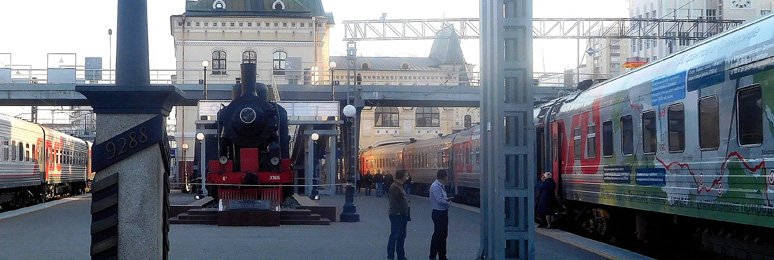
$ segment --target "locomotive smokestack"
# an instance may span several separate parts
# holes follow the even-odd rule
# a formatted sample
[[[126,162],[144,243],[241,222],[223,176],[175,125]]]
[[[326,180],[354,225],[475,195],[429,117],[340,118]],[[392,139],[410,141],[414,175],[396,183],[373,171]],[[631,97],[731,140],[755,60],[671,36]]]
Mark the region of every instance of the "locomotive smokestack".
[[[247,95],[256,96],[256,84],[257,64],[251,63],[241,63],[242,92],[241,90],[242,96]]]

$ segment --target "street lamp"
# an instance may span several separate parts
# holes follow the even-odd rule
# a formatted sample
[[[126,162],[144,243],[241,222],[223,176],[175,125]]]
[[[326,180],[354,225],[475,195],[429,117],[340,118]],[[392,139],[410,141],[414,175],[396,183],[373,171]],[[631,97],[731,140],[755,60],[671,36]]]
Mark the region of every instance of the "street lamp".
[[[312,188],[311,194],[313,199],[319,199],[319,193],[317,189],[318,180],[317,179],[319,176],[317,170],[317,161],[315,155],[315,153],[316,141],[319,140],[319,134],[317,133],[312,133],[310,137],[311,141],[310,146],[310,153],[309,153],[312,160],[312,170],[311,168],[312,174]]]
[[[109,72],[108,70],[109,78],[109,83],[113,82],[112,81],[112,36],[113,32],[112,29],[110,29],[108,30],[109,40]]]
[[[204,86],[204,99],[206,100],[208,99],[207,88],[207,67],[209,66],[209,62],[207,60],[203,60],[201,64],[202,64],[204,72],[204,78],[203,82]]]
[[[208,192],[206,188],[206,173],[205,162],[206,158],[205,156],[206,152],[205,145],[205,136],[204,134],[200,132],[201,133],[197,133],[196,138],[200,143],[200,172],[202,187],[202,198],[208,196]]]
[[[335,61],[331,61],[329,64],[330,70],[330,76],[332,95],[332,100],[336,101],[335,96],[334,77],[334,72],[337,65],[337,64]]]
[[[183,143],[182,145],[183,153],[183,158],[184,168],[183,175],[184,173],[185,186],[183,187],[183,191],[185,191],[187,193],[189,190],[189,176],[187,172],[187,161],[186,152],[188,148],[189,147],[187,143]]]
[[[342,214],[340,216],[340,222],[359,222],[359,216],[356,211],[356,207],[353,202],[354,190],[354,174],[356,174],[357,154],[357,143],[355,127],[356,120],[355,116],[357,112],[356,108],[352,105],[348,105],[343,108],[343,113],[348,119],[350,126],[350,142],[351,146],[350,151],[350,159],[349,170],[346,176],[347,176],[346,199]]]

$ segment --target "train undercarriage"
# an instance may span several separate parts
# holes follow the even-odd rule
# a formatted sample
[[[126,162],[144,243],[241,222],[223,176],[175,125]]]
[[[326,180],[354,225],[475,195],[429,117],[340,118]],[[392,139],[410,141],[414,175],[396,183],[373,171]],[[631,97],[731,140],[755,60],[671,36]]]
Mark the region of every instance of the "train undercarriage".
[[[571,201],[567,201],[567,211],[556,221],[559,226],[579,234],[635,251],[644,252],[651,256],[667,259],[682,259],[700,256],[725,257],[736,259],[774,259],[774,233],[772,229],[679,216],[653,212],[639,211],[625,208],[605,206]]]
[[[16,209],[48,201],[55,198],[69,196],[77,195],[89,192],[91,187],[90,182],[61,183],[59,184],[44,184],[36,186],[4,189],[0,192],[0,211]]]

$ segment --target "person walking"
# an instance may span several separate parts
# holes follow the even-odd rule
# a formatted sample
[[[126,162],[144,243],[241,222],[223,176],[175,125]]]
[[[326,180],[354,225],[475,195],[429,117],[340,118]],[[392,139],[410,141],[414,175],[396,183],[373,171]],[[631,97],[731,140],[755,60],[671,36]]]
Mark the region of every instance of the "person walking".
[[[537,215],[541,217],[541,218],[545,217],[545,222],[538,226],[540,227],[552,228],[553,216],[556,211],[556,197],[555,193],[556,189],[556,184],[552,177],[552,172],[545,172],[542,178],[543,182],[539,189],[539,201],[537,209]]]
[[[405,253],[404,244],[406,236],[407,222],[410,221],[410,210],[406,193],[403,186],[408,177],[408,173],[403,170],[398,170],[396,173],[396,179],[389,189],[389,209],[388,213],[391,225],[391,231],[388,242],[388,260],[395,260],[395,253],[397,253],[398,260],[406,260]]]
[[[389,186],[390,188],[394,181],[394,180],[393,176],[387,172],[385,172],[384,181],[384,187],[387,187],[389,190]],[[390,192],[388,191],[390,190],[386,191],[384,192]]]
[[[363,179],[364,180],[365,190],[365,194],[366,196],[370,196],[372,188],[371,189],[371,185],[373,181],[373,176],[370,171],[365,172],[367,173],[366,174]]]
[[[437,173],[436,179],[432,184],[430,190],[430,196],[431,204],[433,209],[432,214],[432,218],[434,225],[434,232],[432,236],[430,254],[429,258],[432,260],[448,260],[446,247],[448,234],[448,209],[452,199],[446,196],[445,185],[448,181],[448,173],[444,170],[438,170]]]
[[[377,170],[377,172],[375,176],[374,177],[374,181],[376,185],[376,197],[382,197],[382,196],[384,192],[384,176],[382,175],[380,170]]]
[[[409,197],[409,202],[411,202],[410,195],[411,197],[411,188],[413,184],[413,181],[411,176],[409,174],[409,176],[407,180],[404,185],[404,189]]]

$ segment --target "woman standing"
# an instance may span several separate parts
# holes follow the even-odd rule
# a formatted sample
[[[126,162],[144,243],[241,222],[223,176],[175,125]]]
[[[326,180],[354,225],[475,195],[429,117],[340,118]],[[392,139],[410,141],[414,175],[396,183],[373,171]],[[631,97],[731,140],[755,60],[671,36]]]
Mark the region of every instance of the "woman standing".
[[[552,177],[552,172],[545,172],[543,175],[543,182],[541,186],[540,184],[538,195],[539,193],[539,201],[537,209],[537,215],[541,217],[545,217],[545,222],[539,226],[544,226],[548,228],[552,228],[553,216],[556,212],[556,184]]]

